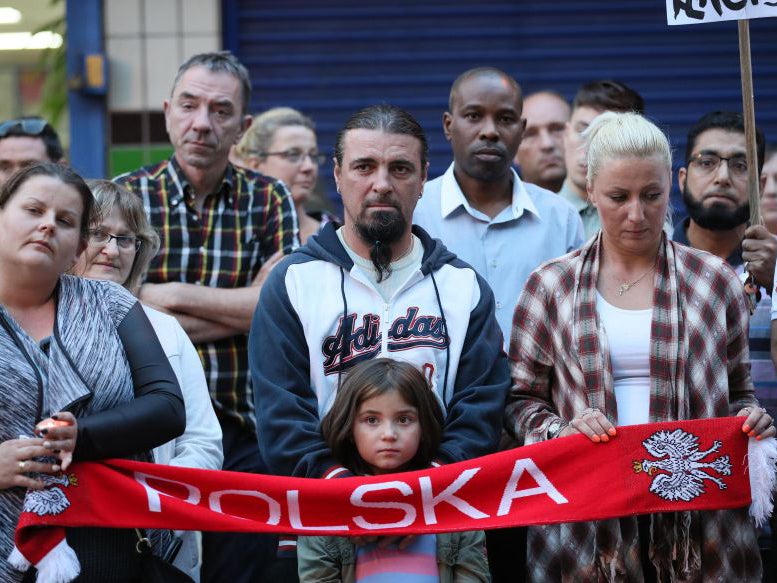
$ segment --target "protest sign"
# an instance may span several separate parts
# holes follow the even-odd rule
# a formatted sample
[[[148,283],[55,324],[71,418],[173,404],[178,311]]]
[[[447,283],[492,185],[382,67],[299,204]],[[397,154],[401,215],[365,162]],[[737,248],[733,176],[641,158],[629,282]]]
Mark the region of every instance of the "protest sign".
[[[667,21],[669,25],[682,25],[734,20],[738,20],[741,83],[748,167],[747,191],[750,208],[750,225],[763,224],[760,212],[760,196],[756,157],[754,98],[749,31],[749,18],[777,17],[777,0],[666,0]]]
[[[770,17],[777,16],[777,1],[771,0],[666,0],[667,19],[668,25],[681,25]]]

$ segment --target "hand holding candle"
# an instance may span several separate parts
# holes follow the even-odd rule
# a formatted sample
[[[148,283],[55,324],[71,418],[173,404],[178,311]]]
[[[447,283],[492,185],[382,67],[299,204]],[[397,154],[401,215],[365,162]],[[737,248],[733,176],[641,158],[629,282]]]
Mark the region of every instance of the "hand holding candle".
[[[60,412],[48,418],[43,420],[35,426],[35,434],[44,439],[43,445],[59,458],[61,465],[61,470],[66,471],[72,461],[73,453],[75,447],[77,435],[77,423],[76,419],[72,413],[66,412]]]

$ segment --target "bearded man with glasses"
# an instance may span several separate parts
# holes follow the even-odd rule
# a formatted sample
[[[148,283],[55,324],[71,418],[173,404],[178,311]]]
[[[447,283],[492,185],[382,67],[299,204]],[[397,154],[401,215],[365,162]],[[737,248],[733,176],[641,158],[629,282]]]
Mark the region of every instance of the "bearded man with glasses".
[[[9,177],[18,170],[39,162],[52,162],[57,163],[62,161],[64,154],[62,145],[58,135],[52,126],[44,119],[37,117],[26,117],[4,121],[0,125],[0,188],[4,185]]]
[[[748,226],[749,208],[747,189],[748,164],[745,156],[746,148],[743,116],[738,113],[717,111],[704,116],[689,130],[686,146],[686,165],[678,170],[678,180],[688,217],[677,225],[672,236],[675,241],[712,253],[726,260],[733,268],[741,273],[745,264],[759,286],[771,289],[777,252],[777,242],[763,226]],[[758,129],[756,135],[759,173],[763,164],[765,143],[763,133]],[[763,179],[759,187],[763,190]]]
[[[762,225],[748,225],[749,211],[747,188],[748,165],[745,154],[746,146],[743,116],[739,113],[716,111],[703,116],[689,131],[686,144],[686,165],[678,170],[679,187],[689,216],[677,225],[674,231],[673,240],[711,253],[725,259],[740,276],[746,271],[752,275],[756,284],[766,289],[750,318],[749,345],[752,378],[757,399],[773,416],[777,414],[777,377],[770,353],[770,312],[772,305],[770,294],[772,288],[777,254],[777,239]],[[765,140],[761,130],[756,128],[757,160],[759,175],[764,163]],[[766,179],[762,175],[758,189],[763,192]],[[762,553],[769,544],[762,539]]]

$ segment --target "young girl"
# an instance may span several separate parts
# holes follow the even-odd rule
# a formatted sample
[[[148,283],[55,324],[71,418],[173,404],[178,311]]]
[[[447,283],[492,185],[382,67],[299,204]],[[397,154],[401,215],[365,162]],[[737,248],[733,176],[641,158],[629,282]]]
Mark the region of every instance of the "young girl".
[[[324,438],[338,461],[353,472],[360,475],[376,475],[428,468],[441,441],[443,420],[442,410],[422,374],[409,363],[381,358],[359,364],[348,374],[337,394],[331,410],[323,419],[321,429]],[[488,581],[488,571],[482,531],[421,535],[412,537],[410,544],[402,549],[392,546],[381,548],[375,543],[355,547],[353,539],[345,537],[300,537],[297,545],[300,582],[361,582],[378,583],[396,581],[401,575],[403,583],[430,582],[465,582]]]

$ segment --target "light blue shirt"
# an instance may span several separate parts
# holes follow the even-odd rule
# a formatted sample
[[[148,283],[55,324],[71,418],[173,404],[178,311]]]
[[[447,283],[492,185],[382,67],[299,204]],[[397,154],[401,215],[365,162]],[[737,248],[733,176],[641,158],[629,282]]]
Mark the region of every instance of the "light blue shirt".
[[[470,205],[454,176],[452,163],[444,175],[427,183],[414,215],[414,223],[426,230],[431,236],[439,239],[460,258],[470,264],[490,284],[495,296],[496,316],[504,337],[505,348],[509,345],[514,307],[530,273],[546,260],[558,257],[581,246],[584,241],[583,224],[577,211],[567,202],[554,193],[529,183],[523,183],[513,170],[512,203],[492,219]]]
[[[581,217],[584,227],[586,241],[598,233],[601,228],[601,222],[597,208],[589,201],[580,197],[570,184],[569,179],[567,179],[558,193],[559,196],[570,203],[574,207]]]

